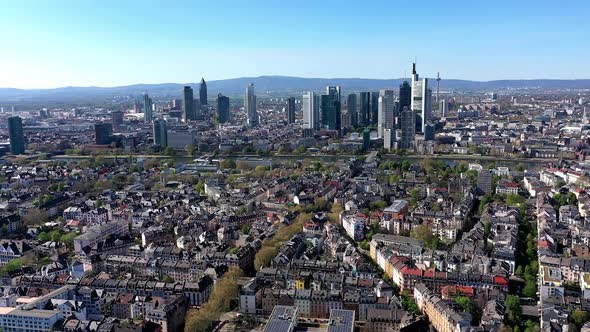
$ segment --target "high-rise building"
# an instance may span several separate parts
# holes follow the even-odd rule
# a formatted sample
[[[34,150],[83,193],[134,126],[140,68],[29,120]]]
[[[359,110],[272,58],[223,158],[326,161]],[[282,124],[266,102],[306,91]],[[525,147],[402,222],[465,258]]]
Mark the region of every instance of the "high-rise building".
[[[406,81],[405,81],[400,85],[399,90],[399,106],[401,111],[405,107],[411,110],[411,103],[412,93],[410,84]]]
[[[218,93],[217,103],[217,107],[218,119],[219,123],[224,123],[229,121],[230,119],[229,106],[229,97],[227,97],[220,93],[219,95]]]
[[[202,78],[199,89],[200,105],[203,106],[208,105],[207,100],[208,95],[207,94],[207,86],[205,81],[204,78]]]
[[[253,83],[250,83],[246,90],[246,93],[244,97],[244,107],[246,112],[247,118],[247,125],[251,127],[257,126],[259,122],[257,110],[257,104],[256,97]]]
[[[367,128],[366,127],[363,131],[363,136],[362,134],[363,142],[363,151],[367,151],[369,150],[371,146],[370,137],[370,130]]]
[[[411,145],[415,138],[416,118],[414,111],[406,107],[404,107],[401,113],[401,123],[400,127],[401,134],[399,147],[403,149],[410,149]]]
[[[112,139],[112,131],[113,127],[111,123],[99,123],[95,124],[95,143],[98,145],[107,145],[111,143]]]
[[[180,99],[173,99],[172,102],[172,107],[170,107],[174,110],[182,110],[182,100]]]
[[[359,116],[358,121],[360,126],[366,126],[370,125],[370,120],[371,98],[371,93],[369,92],[360,92],[360,105]]]
[[[384,129],[383,137],[384,143],[384,149],[390,151],[395,148],[395,129]]]
[[[338,102],[341,102],[341,87],[339,86],[327,86],[326,89],[326,94],[336,96],[335,98],[336,98]]]
[[[416,114],[416,131],[423,133],[426,123],[430,121],[431,117],[432,103],[431,96],[432,98],[432,92],[429,88],[427,78],[419,79],[419,76],[416,71],[416,66],[413,62],[412,77],[412,91],[411,108]]]
[[[310,91],[303,94],[302,102],[303,114],[303,128],[306,129],[317,130],[320,128],[319,101],[319,97]]]
[[[10,150],[12,154],[17,155],[25,153],[25,143],[24,132],[21,118],[17,116],[13,116],[8,118],[8,126],[10,146]]]
[[[295,114],[295,98],[293,97],[289,97],[287,100],[287,105],[286,109],[287,117],[287,123],[290,124],[294,124],[295,122],[296,115]]]
[[[327,89],[328,94],[320,96],[320,108],[321,126],[323,129],[341,131],[341,116],[340,93],[340,88],[328,86]]]
[[[378,121],[377,125],[378,131],[378,137],[382,139],[384,129],[390,129],[394,128],[395,118],[394,120],[395,104],[395,95],[393,90],[386,89],[380,91],[380,95],[378,99]]]
[[[183,119],[185,122],[188,121],[195,120],[196,118],[193,95],[193,89],[189,86],[184,86],[183,91]]]
[[[378,106],[379,92],[371,92],[370,95],[371,96],[370,103],[370,124],[376,126],[378,125]]]
[[[193,112],[194,116],[193,120],[201,120],[204,118],[203,115],[203,111],[201,107],[200,99],[195,98],[194,100],[193,98],[193,108],[194,108]]]
[[[448,104],[446,100],[447,99],[441,99],[439,103],[440,116],[444,119],[448,113]]]
[[[152,108],[152,103],[151,99],[146,92],[143,96],[143,106],[144,120],[147,124],[152,122],[153,115]]]
[[[154,145],[159,146],[163,148],[167,147],[167,124],[165,120],[163,119],[155,119],[153,122],[153,131]]]
[[[358,126],[358,122],[357,101],[357,95],[353,93],[354,94],[349,94],[347,98],[347,111],[350,117],[350,122],[351,126],[355,127]]]
[[[119,111],[114,111],[111,113],[111,117],[112,123],[113,128],[118,128],[123,125],[123,112]]]

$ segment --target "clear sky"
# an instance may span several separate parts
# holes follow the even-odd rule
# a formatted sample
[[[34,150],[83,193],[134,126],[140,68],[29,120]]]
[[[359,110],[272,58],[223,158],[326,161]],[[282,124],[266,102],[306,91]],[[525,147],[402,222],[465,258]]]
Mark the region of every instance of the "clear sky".
[[[265,75],[282,75],[308,77],[326,77],[398,78],[409,71],[413,60],[417,57],[419,74],[431,77],[440,71],[443,78],[482,80],[530,78],[590,78],[590,0],[551,1],[543,0],[435,0],[334,1],[330,0],[195,0],[191,1],[79,0],[0,0],[0,87],[41,88],[68,86],[114,86],[140,83],[197,82],[203,76],[206,80]]]

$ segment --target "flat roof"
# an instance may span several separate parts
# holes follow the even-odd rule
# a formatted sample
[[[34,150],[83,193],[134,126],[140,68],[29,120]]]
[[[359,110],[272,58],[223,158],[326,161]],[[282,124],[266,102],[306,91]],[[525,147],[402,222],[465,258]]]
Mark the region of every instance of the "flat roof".
[[[275,306],[263,331],[266,332],[289,332],[293,331],[296,325],[297,321],[297,308],[294,306],[282,306],[279,305]]]
[[[330,312],[330,316],[328,325],[327,332],[353,332],[354,330],[355,315],[355,311],[351,310],[337,309],[332,309]]]

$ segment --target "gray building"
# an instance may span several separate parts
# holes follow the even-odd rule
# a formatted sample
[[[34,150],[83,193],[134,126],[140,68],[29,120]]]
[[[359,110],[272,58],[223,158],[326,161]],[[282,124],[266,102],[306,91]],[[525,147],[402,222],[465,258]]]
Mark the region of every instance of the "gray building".
[[[287,105],[286,109],[287,117],[287,123],[289,124],[293,124],[295,123],[296,115],[296,111],[295,98],[290,96],[287,100]]]
[[[247,118],[247,125],[251,127],[257,126],[259,122],[257,110],[257,98],[255,94],[254,85],[252,82],[246,89],[246,93],[244,97],[244,107],[246,112]]]
[[[167,133],[167,125],[165,120],[161,119],[157,119],[153,121],[153,133],[154,145],[164,148],[168,146]]]
[[[302,102],[303,110],[303,128],[306,129],[317,130],[320,128],[319,101],[319,97],[311,91],[303,94]]]
[[[353,93],[354,94],[349,94],[347,98],[347,111],[350,116],[350,125],[354,127],[358,126],[358,121],[357,100],[357,95]]]
[[[25,141],[23,127],[21,118],[17,116],[13,116],[8,118],[8,126],[10,145],[10,150],[12,154],[16,155],[25,153]]]
[[[186,121],[196,120],[196,114],[194,105],[193,90],[190,86],[184,86],[183,91],[183,119],[186,123]]]
[[[217,107],[218,119],[219,123],[223,123],[228,122],[230,121],[229,104],[229,97],[223,95],[222,93],[218,94],[217,103]]]

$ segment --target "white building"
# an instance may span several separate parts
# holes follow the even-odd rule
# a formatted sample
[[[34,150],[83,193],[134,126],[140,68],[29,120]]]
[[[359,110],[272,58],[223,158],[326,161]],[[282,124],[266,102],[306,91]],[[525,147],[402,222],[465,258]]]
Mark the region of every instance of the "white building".
[[[362,241],[365,235],[365,218],[359,217],[354,214],[341,214],[341,222],[343,227],[348,235],[355,241]]]
[[[385,89],[380,91],[378,102],[378,137],[382,138],[384,133],[384,129],[389,129],[394,128],[394,122],[395,100],[394,91]]]

